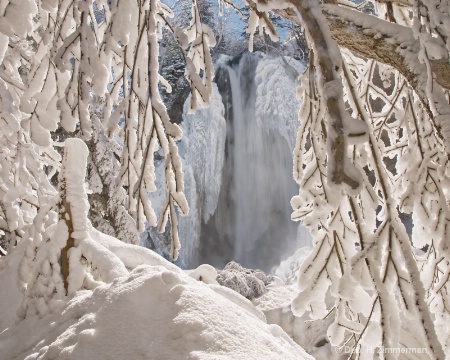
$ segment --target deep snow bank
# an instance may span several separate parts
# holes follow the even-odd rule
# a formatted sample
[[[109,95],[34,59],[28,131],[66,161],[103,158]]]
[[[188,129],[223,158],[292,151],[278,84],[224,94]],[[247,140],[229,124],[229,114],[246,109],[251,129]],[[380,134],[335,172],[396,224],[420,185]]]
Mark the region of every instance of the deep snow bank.
[[[259,310],[250,311],[246,308],[248,300],[235,294],[235,300],[216,291],[217,285],[209,285],[194,279],[153,253],[143,250],[142,259],[153,265],[139,265],[126,276],[119,278],[92,291],[86,290],[78,291],[64,308],[40,317],[36,315],[30,316],[3,331],[0,335],[1,359],[91,359],[215,359],[313,359],[277,325],[268,325]],[[111,251],[121,252],[121,259],[129,258],[125,253],[141,249],[132,245],[120,246],[111,239],[104,237],[96,240]],[[17,275],[14,267],[2,266],[0,272],[0,279],[7,280],[10,288],[12,278]],[[13,303],[1,303],[2,307],[13,313],[18,305],[16,298]],[[0,264],[8,261],[8,256],[0,260]],[[159,265],[152,260],[156,255]],[[127,262],[128,268],[133,266]],[[0,287],[4,289],[5,282]],[[7,296],[3,301],[8,302]]]

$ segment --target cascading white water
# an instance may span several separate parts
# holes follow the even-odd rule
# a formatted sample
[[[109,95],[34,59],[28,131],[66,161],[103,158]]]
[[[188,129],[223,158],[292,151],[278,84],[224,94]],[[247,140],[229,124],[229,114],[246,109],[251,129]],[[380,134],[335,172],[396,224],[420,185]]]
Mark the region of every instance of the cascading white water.
[[[237,67],[228,69],[231,87],[233,106],[234,132],[234,147],[233,192],[235,208],[234,257],[238,262],[250,267],[259,267],[266,266],[258,258],[268,262],[275,247],[283,246],[282,242],[289,238],[296,239],[296,225],[290,221],[291,210],[289,205],[291,197],[296,194],[297,188],[292,178],[292,158],[290,149],[286,141],[280,134],[273,131],[264,129],[256,120],[255,109],[256,91],[254,81],[254,73],[257,66],[257,58],[247,55]]]
[[[298,248],[311,245],[309,233],[304,227],[291,221],[290,199],[299,192],[292,176],[292,153],[299,124],[297,114],[300,103],[295,97],[298,73],[303,66],[299,63],[286,64],[286,59],[264,57],[260,55],[245,54],[241,57],[222,60],[217,66],[216,79],[210,108],[198,109],[195,114],[188,114],[189,105],[185,104],[182,127],[184,136],[178,148],[183,159],[185,193],[190,206],[190,215],[179,219],[179,232],[182,244],[178,265],[184,268],[193,268],[203,263],[208,263],[222,269],[229,261],[234,260],[249,268],[259,268],[265,271],[270,271],[295,252]],[[168,233],[159,235],[149,228],[149,234],[144,237],[143,244],[160,251],[164,256],[171,241]],[[166,197],[163,186],[157,186],[162,190],[152,196],[152,201],[157,209]],[[164,162],[157,164],[157,182],[163,182]]]
[[[196,110],[196,114],[189,114],[188,98],[184,108],[182,125],[184,136],[179,145],[180,154],[183,160],[185,193],[190,206],[189,216],[179,218],[179,233],[182,244],[178,265],[184,268],[193,268],[203,263],[208,263],[222,269],[231,259],[248,268],[259,268],[267,272],[294,253],[298,248],[311,245],[309,233],[304,227],[291,221],[290,199],[299,192],[292,176],[292,154],[299,124],[297,114],[300,104],[295,96],[298,72],[302,71],[300,63],[294,62],[290,65],[280,58],[270,58],[253,54],[245,54],[238,58],[224,59],[217,65],[216,82],[213,87],[213,94],[210,108]],[[158,234],[155,229],[149,228],[142,241],[143,245],[155,249],[167,257],[170,246],[170,237],[168,233]],[[164,161],[159,161],[156,166],[158,192],[152,194],[152,202],[157,210],[161,207],[167,196],[164,186]]]
[[[249,268],[259,268],[268,271],[297,248],[309,244],[310,239],[306,229],[291,221],[290,199],[298,193],[298,188],[292,177],[292,152],[295,139],[295,130],[298,126],[297,113],[299,105],[295,98],[295,76],[290,78],[286,72],[272,72],[272,76],[280,76],[278,80],[285,83],[280,88],[284,94],[264,93],[264,66],[283,67],[281,61],[260,63],[260,55],[244,54],[238,63],[232,61],[221,65],[218,82],[225,108],[228,109],[226,151],[222,176],[221,189],[216,210],[211,219],[201,227],[200,244],[200,262],[206,262],[221,267],[230,260],[236,261]],[[272,116],[263,110],[265,104],[281,96],[279,104],[271,104]],[[255,85],[255,76],[258,70],[260,86]],[[284,108],[284,113],[278,113],[277,107]],[[285,102],[290,102],[291,108],[286,108]],[[258,110],[254,107],[258,103]]]

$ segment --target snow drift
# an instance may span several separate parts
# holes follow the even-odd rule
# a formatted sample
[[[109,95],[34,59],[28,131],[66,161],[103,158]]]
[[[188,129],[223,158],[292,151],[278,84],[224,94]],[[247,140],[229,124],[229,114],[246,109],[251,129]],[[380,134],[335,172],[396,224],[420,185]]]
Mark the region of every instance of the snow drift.
[[[31,315],[15,324],[10,324],[0,335],[0,346],[2,359],[92,359],[251,359],[313,359],[277,325],[266,324],[264,314],[252,306],[249,301],[228,289],[233,295],[224,297],[214,290],[218,285],[208,285],[191,277],[151,251],[126,244],[120,247],[110,237],[102,237],[103,246],[107,245],[125,258],[133,251],[141,253],[142,263],[152,263],[156,265],[139,265],[127,275],[91,290],[81,290],[75,293],[63,308],[58,309],[43,316]],[[14,277],[17,268],[4,266],[12,258],[18,258],[19,248],[10,255],[0,260],[0,286],[4,289],[5,281]],[[11,293],[15,296],[2,298],[2,308],[11,311],[17,306],[17,293]]]

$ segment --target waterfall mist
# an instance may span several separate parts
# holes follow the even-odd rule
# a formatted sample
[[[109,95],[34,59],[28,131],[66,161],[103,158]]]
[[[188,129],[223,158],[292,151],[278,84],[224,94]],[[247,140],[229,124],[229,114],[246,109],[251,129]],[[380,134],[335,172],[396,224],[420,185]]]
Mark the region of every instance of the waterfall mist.
[[[216,210],[200,227],[198,263],[209,263],[220,268],[233,259],[248,268],[258,268],[269,271],[298,248],[310,244],[309,234],[306,229],[291,221],[290,199],[298,193],[298,187],[292,177],[292,145],[295,139],[292,129],[287,137],[286,121],[281,121],[277,126],[276,119],[281,116],[273,108],[273,117],[268,120],[263,118],[272,116],[265,111],[263,116],[257,114],[255,103],[271,99],[271,94],[263,94],[255,83],[256,70],[261,57],[254,54],[245,54],[240,57],[221,63],[216,73],[216,80],[225,109],[226,126],[225,155],[224,163],[221,173],[221,185]],[[298,107],[294,106],[294,114],[288,113],[291,118],[289,127],[298,128],[297,111]],[[278,81],[287,81],[281,77]]]

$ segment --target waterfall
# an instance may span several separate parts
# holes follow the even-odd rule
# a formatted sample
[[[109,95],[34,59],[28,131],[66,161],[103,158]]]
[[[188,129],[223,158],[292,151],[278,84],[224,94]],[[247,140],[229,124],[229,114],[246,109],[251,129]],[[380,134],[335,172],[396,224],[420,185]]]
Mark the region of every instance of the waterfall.
[[[235,58],[222,58],[216,65],[215,83],[209,107],[189,114],[189,97],[184,106],[182,127],[184,136],[179,145],[179,152],[183,162],[185,194],[190,207],[189,216],[179,216],[179,233],[182,245],[177,265],[183,268],[194,268],[206,262],[221,269],[232,259],[247,268],[258,268],[269,273],[283,261],[277,272],[280,276],[289,275],[290,269],[298,260],[298,254],[308,253],[296,250],[311,245],[311,238],[306,228],[291,221],[290,199],[299,192],[292,175],[292,155],[299,125],[297,113],[301,103],[296,98],[297,78],[304,68],[302,64],[291,59],[271,58],[261,55],[247,53]],[[150,226],[141,237],[141,245],[153,249],[169,259],[171,241],[169,227],[162,235]],[[155,166],[157,191],[151,194],[150,198],[158,216],[167,196],[164,184],[165,161],[159,152]]]
[[[245,54],[239,58],[223,61],[218,66],[216,80],[224,106],[224,116],[226,120],[226,134],[223,164],[220,172],[216,172],[216,176],[220,178],[220,190],[215,211],[204,217],[200,227],[198,256],[197,263],[209,263],[220,268],[233,259],[248,268],[258,268],[267,271],[294,252],[299,247],[311,244],[309,235],[305,228],[291,221],[290,199],[298,193],[298,187],[292,177],[292,154],[298,122],[297,115],[299,104],[295,97],[295,78],[279,59],[262,59],[260,55]],[[197,161],[194,156],[188,161]],[[200,205],[198,216],[202,213]],[[270,78],[275,84],[269,83]],[[197,191],[204,192],[197,187]]]

